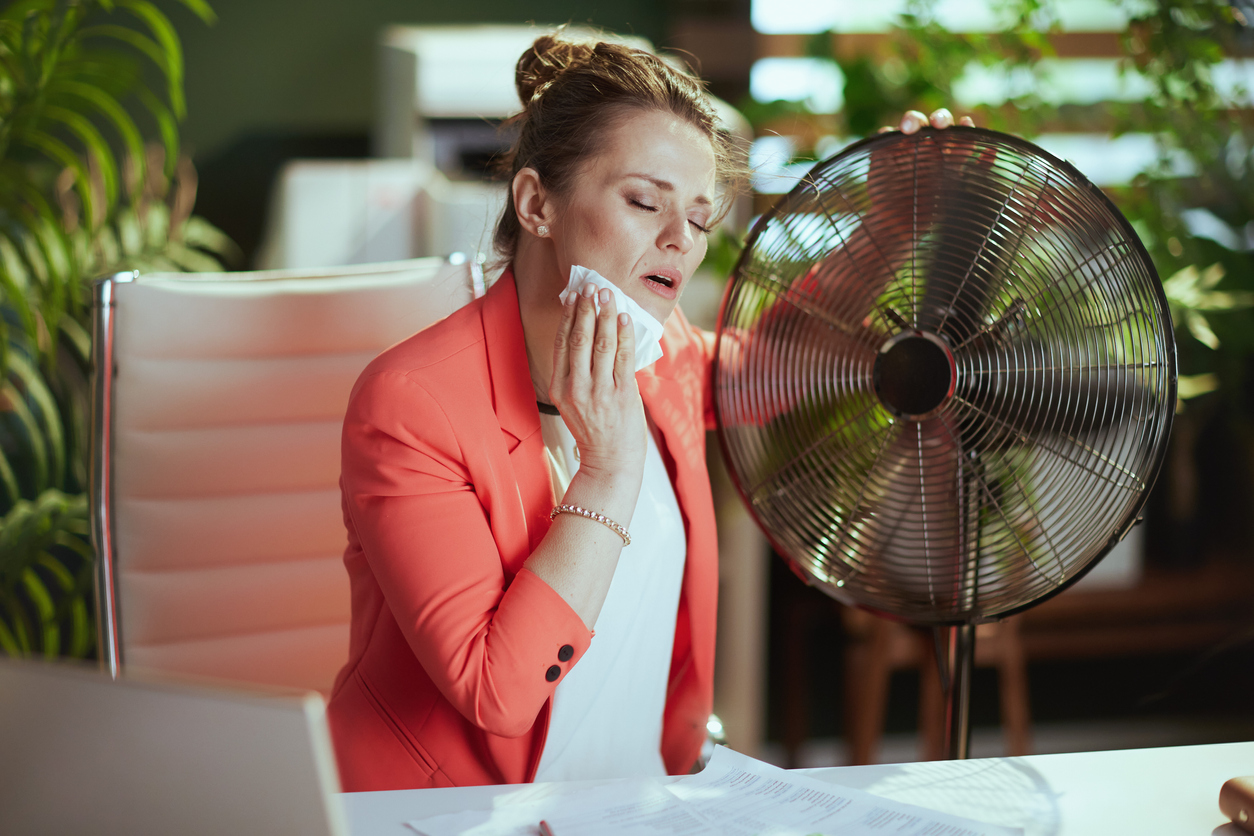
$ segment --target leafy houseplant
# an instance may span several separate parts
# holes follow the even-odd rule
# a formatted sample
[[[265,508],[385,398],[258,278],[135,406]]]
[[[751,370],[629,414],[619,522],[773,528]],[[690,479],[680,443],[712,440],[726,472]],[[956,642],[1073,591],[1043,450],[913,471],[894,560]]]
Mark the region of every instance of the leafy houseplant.
[[[0,11],[0,653],[87,656],[95,646],[91,610],[93,555],[88,541],[87,476],[88,385],[90,357],[90,280],[125,269],[214,270],[231,245],[220,232],[191,214],[196,180],[189,161],[179,155],[178,124],[184,114],[182,49],[176,33],[164,12],[151,0],[17,0]],[[215,19],[205,0],[179,0],[207,24]],[[159,84],[149,82],[155,66]]]

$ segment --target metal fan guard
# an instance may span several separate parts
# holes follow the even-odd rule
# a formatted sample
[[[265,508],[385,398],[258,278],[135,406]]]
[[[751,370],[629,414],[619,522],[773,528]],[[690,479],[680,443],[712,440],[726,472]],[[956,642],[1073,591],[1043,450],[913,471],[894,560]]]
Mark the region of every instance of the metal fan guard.
[[[982,129],[957,127],[908,135],[893,132],[859,142],[817,166],[754,227],[724,296],[719,322],[715,378],[718,433],[734,481],[761,527],[795,572],[842,601],[922,624],[972,624],[1010,615],[1068,587],[1117,543],[1136,520],[1163,462],[1176,400],[1175,349],[1167,304],[1152,261],[1129,224],[1103,193],[1069,164],[1016,137]]]

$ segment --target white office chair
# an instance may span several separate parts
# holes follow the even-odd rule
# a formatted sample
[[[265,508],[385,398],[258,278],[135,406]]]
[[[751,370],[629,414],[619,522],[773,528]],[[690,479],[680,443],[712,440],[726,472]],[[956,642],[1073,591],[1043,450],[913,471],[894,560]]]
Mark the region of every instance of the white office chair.
[[[338,485],[341,425],[351,387],[363,367],[382,350],[483,293],[483,274],[474,258],[452,257],[319,270],[207,274],[120,274],[97,282],[95,299],[92,485],[93,537],[98,557],[97,598],[101,664],[116,678],[123,666],[327,691],[348,655],[349,587],[341,559],[345,544]]]

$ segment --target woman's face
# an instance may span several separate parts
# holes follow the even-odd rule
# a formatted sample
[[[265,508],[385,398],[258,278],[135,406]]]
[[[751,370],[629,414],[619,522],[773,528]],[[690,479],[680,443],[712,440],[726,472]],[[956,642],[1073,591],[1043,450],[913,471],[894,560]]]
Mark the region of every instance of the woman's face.
[[[712,144],[698,129],[680,117],[664,112],[635,110],[619,118],[605,136],[600,153],[582,162],[573,179],[569,192],[557,202],[557,214],[551,232],[564,282],[572,265],[589,267],[607,278],[659,321],[664,323],[677,304],[684,287],[707,252],[706,232],[714,212],[715,160]]]

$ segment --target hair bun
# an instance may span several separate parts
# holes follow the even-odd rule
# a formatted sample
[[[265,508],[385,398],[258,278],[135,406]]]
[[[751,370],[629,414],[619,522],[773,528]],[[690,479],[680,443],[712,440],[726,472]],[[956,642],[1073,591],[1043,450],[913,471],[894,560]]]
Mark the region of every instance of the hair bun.
[[[526,108],[541,87],[555,79],[573,65],[586,63],[594,50],[590,45],[563,40],[553,35],[542,35],[521,56],[516,66],[515,83],[521,104]]]

